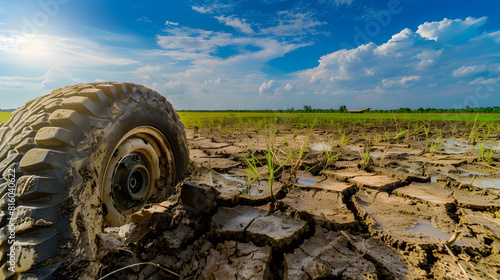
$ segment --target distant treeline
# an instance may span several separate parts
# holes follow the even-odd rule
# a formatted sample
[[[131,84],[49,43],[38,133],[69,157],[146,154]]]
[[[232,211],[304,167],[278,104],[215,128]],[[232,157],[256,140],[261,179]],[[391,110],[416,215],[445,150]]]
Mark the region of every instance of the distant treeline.
[[[484,107],[472,108],[468,107],[461,109],[450,109],[428,108],[421,108],[423,107],[417,109],[403,108],[387,110],[377,110],[372,109],[368,112],[364,113],[500,113],[500,106],[488,107]],[[314,109],[310,106],[306,106],[302,109],[297,109],[291,108],[283,110],[177,110],[183,112],[261,112],[259,113],[268,112],[278,112],[282,113],[286,112],[311,113],[347,113],[346,105],[342,105],[339,109]]]
[[[12,112],[16,110],[17,109],[0,109],[0,112]]]

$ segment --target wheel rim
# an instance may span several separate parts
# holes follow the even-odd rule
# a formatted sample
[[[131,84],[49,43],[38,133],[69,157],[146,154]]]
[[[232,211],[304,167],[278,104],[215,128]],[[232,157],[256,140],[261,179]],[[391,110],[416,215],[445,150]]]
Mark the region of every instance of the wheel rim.
[[[102,182],[101,197],[103,205],[103,211],[105,223],[110,226],[118,226],[123,224],[128,221],[130,215],[140,210],[148,200],[157,192],[166,191],[162,188],[173,186],[175,179],[175,163],[173,153],[170,145],[167,139],[160,131],[155,128],[147,126],[140,126],[131,130],[120,139],[111,153],[106,165]]]

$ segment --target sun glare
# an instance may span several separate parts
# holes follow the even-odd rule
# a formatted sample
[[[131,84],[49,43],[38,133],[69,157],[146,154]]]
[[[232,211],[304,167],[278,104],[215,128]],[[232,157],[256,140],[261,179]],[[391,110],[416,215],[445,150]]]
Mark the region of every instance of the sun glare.
[[[48,42],[44,41],[44,39],[38,36],[34,36],[26,35],[23,39],[23,41],[21,45],[21,53],[28,56],[32,58],[42,58],[48,55],[48,47],[47,49]]]

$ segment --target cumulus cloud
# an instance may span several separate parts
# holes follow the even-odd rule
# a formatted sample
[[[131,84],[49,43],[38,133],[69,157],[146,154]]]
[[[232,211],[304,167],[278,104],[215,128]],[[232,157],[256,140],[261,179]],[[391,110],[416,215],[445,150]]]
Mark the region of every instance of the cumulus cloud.
[[[344,95],[347,103],[356,100],[358,106],[371,106],[380,99],[379,107],[385,108],[398,105],[398,101],[404,103],[415,98],[415,106],[429,106],[416,96],[437,94],[436,93],[458,96],[468,93],[474,95],[476,85],[492,85],[500,83],[500,71],[495,72],[500,62],[496,57],[500,48],[500,42],[495,41],[495,32],[484,32],[478,35],[478,28],[484,24],[486,18],[468,18],[464,20],[454,20],[444,19],[438,22],[424,23],[419,26],[419,32],[414,32],[407,28],[396,34],[386,42],[378,46],[373,42],[353,48],[336,51],[321,57],[316,67],[294,73],[294,79],[288,80],[295,85],[291,93],[298,94]],[[442,101],[441,107],[448,107],[452,105]],[[450,26],[462,31],[451,30]],[[476,77],[489,74],[489,77]]]
[[[348,50],[340,50],[321,57],[319,61],[319,66],[298,73],[299,76],[305,77],[309,77],[309,83],[317,83],[321,81],[326,81],[335,82],[352,80],[356,78],[360,69],[363,69],[366,63],[373,64],[371,62],[374,58],[373,53],[376,48],[374,42],[366,45],[362,45],[354,49]]]
[[[468,16],[465,20],[458,19],[452,20],[445,18],[444,20],[437,22],[427,22],[418,26],[417,33],[425,39],[442,42],[457,43],[463,43],[480,34],[479,29],[481,27],[486,23],[487,17],[483,17],[476,19]]]
[[[443,49],[438,50],[434,50],[430,49],[432,50],[424,50],[416,55],[416,58],[420,59],[420,62],[417,64],[416,69],[419,70],[423,70],[430,69],[434,67],[436,62],[442,54],[443,53]]]
[[[410,29],[406,28],[397,34],[392,36],[392,37],[388,42],[383,44],[375,49],[373,53],[381,55],[397,54],[397,50],[406,49],[411,46],[412,46],[415,41],[415,35]]]
[[[274,91],[276,88],[277,82],[274,80],[269,80],[269,81],[262,83],[262,84],[259,88],[259,93],[262,94],[268,92],[274,92]]]
[[[451,107],[449,100],[441,102],[437,95],[460,97],[473,94],[478,86],[496,87],[500,82],[500,63],[497,52],[500,47],[500,32],[478,31],[484,19],[447,20],[421,24],[417,32],[405,28],[385,42],[378,44],[372,42],[348,49],[336,50],[320,57],[315,67],[290,74],[282,79],[265,73],[261,70],[272,60],[310,44],[299,35],[293,35],[293,30],[312,35],[322,23],[314,19],[314,15],[282,12],[273,26],[259,29],[260,25],[245,22],[235,16],[226,16],[220,20],[226,25],[231,20],[247,23],[252,33],[238,34],[234,34],[179,26],[167,21],[163,32],[156,36],[158,48],[153,50],[132,51],[125,48],[107,47],[86,39],[43,35],[28,35],[12,32],[0,32],[0,62],[8,67],[21,59],[40,66],[39,77],[0,77],[0,89],[7,89],[17,94],[29,91],[39,94],[50,87],[77,82],[73,77],[80,77],[83,70],[89,82],[99,78],[107,80],[125,80],[146,85],[157,90],[173,101],[178,109],[280,108],[299,107],[305,104],[318,108],[336,108],[344,104],[351,108],[399,108],[410,103],[418,108],[428,106],[428,101],[431,97],[437,107]],[[221,57],[218,53],[223,48],[229,48],[236,51],[227,57]],[[103,66],[98,73],[88,73],[97,66]],[[462,33],[446,28],[462,28]]]
[[[464,77],[471,76],[482,73],[486,70],[486,66],[484,65],[473,65],[471,66],[463,66],[458,69],[457,69],[452,72],[452,76],[457,77]]]

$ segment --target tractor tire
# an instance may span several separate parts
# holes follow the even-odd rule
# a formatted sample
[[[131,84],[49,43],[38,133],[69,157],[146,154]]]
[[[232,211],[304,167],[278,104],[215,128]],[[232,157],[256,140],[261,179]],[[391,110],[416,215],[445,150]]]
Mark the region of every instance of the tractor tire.
[[[188,175],[189,154],[184,127],[172,106],[165,98],[149,88],[129,83],[90,83],[59,88],[46,95],[33,100],[14,112],[8,122],[0,126],[0,234],[0,279],[97,278],[99,270],[99,244],[97,236],[102,232],[104,226],[118,226],[130,222],[131,215],[139,211],[145,203],[163,201],[175,192],[175,185]]]

